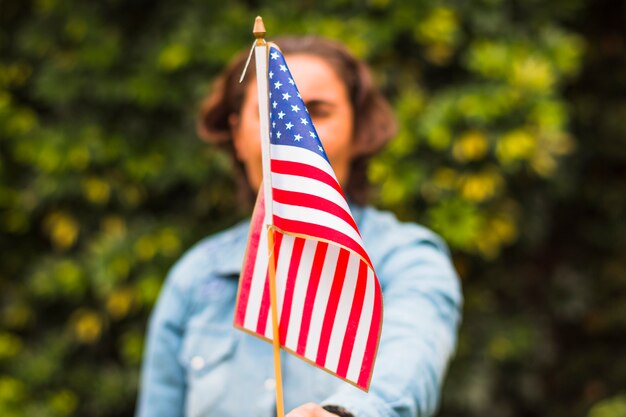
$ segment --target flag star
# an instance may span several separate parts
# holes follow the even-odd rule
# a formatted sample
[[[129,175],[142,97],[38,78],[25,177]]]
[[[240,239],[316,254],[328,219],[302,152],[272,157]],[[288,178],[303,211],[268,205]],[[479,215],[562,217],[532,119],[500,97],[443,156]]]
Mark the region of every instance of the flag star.
[[[318,145],[318,147],[319,151],[323,153],[324,151],[322,147],[323,146]]]
[[[299,92],[297,92],[298,99],[299,98],[301,98],[301,96]]]
[[[272,104],[273,109],[275,109],[276,108],[278,103],[277,103],[275,100]]]
[[[309,134],[311,138],[315,138],[316,136],[316,135],[313,131],[309,131]]]
[[[280,88],[282,85],[283,84],[279,81],[275,82],[274,85],[275,89],[280,89]]]
[[[287,100],[292,97],[288,94],[290,93],[283,93],[282,96],[283,96],[283,100]]]
[[[280,119],[284,119],[283,118],[285,115],[285,113],[281,111],[278,114],[278,118]]]
[[[269,98],[273,97],[272,96],[271,90],[269,93]]]
[[[280,69],[282,72],[286,72],[287,71],[287,67],[284,65],[280,65]]]
[[[289,84],[294,85],[295,85],[294,81],[290,76],[288,80]]]
[[[271,71],[270,70],[269,74],[268,74],[270,79],[272,79],[274,75],[275,74]]]
[[[302,136],[298,134],[297,133],[294,137],[295,142],[296,141],[300,141],[302,138]]]
[[[297,113],[300,109],[298,105],[291,105],[291,107],[292,111]]]
[[[290,122],[288,122],[285,126],[287,130],[290,130],[293,126],[294,125]]]
[[[271,58],[274,60],[278,59],[279,55],[278,52],[274,51],[271,55]]]
[[[279,130],[276,135],[279,140],[280,138],[282,135],[282,134]]]
[[[275,128],[276,124],[275,120],[273,123],[272,121],[272,127]]]
[[[308,125],[308,120],[305,118],[301,118],[300,121],[301,119],[301,124],[306,125]]]

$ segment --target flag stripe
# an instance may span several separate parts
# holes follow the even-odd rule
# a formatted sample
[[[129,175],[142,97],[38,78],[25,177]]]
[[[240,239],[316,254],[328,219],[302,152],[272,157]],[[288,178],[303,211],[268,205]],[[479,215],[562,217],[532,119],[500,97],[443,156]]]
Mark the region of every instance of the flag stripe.
[[[355,295],[355,291],[358,278],[359,265],[361,262],[361,258],[351,252],[347,251],[349,255],[347,268],[344,274],[345,277],[341,286],[339,299],[336,310],[334,322],[331,329],[331,334],[328,347],[328,351],[324,365],[326,368],[336,370],[339,362],[341,352],[348,326],[348,321],[350,317],[351,308]]]
[[[268,322],[272,318],[269,316],[271,303],[270,304],[269,281],[269,271],[267,271],[265,276],[262,299],[257,324],[256,332],[262,335],[266,335],[266,332],[271,332],[271,326],[267,326]],[[283,234],[274,232],[274,264],[276,269],[280,255],[281,243]]]
[[[312,195],[307,193],[286,191],[274,188],[273,191],[273,198],[276,202],[287,205],[288,204],[301,207],[309,207],[321,211],[325,211],[339,218],[349,225],[358,233],[358,229],[356,224],[350,213],[345,211],[343,208],[333,202],[320,197],[316,195]]]
[[[272,186],[276,189],[295,192],[305,192],[311,195],[315,195],[325,199],[336,204],[342,208],[347,212],[350,213],[350,209],[344,197],[334,188],[323,182],[318,181],[318,180],[298,175],[292,175],[272,173]]]
[[[332,285],[332,279],[338,263],[338,259],[340,248],[333,245],[329,245],[327,251],[319,281],[316,296],[313,301],[313,309],[311,315],[311,322],[309,328],[305,353],[305,357],[309,358],[314,361],[317,356],[319,346],[323,323]]]
[[[303,239],[305,243],[302,253],[302,257],[296,279],[292,306],[292,311],[288,325],[286,341],[285,345],[293,351],[297,351],[299,336],[303,319],[303,313],[309,280],[312,274],[313,262],[315,257],[317,242],[313,240]]]
[[[382,300],[380,288],[378,282],[374,282],[376,287],[374,294],[374,311],[372,316],[372,320],[366,346],[366,353],[363,358],[363,362],[358,380],[358,384],[361,386],[368,386],[369,380],[371,373],[373,363],[375,359],[376,350],[378,342],[380,327],[380,320],[382,316]]]
[[[261,223],[259,231],[260,235],[258,246],[259,255],[256,256],[253,271],[253,276],[251,277],[250,294],[244,320],[244,327],[251,330],[255,330],[258,323],[258,317],[261,308],[268,265],[268,252],[263,248],[268,248],[267,235],[267,228]]]
[[[361,316],[363,304],[366,292],[367,278],[368,270],[365,262],[360,261],[356,287],[354,291],[354,297],[352,301],[352,306],[349,317],[348,323],[352,324],[347,327],[341,350],[339,362],[337,368],[337,374],[342,377],[346,377],[351,359],[355,340],[357,335],[359,319]]]
[[[286,282],[283,300],[280,304],[282,307],[280,314],[279,336],[280,344],[284,345],[285,344],[293,299],[295,287],[295,282],[301,259],[304,246],[304,239],[296,237],[290,259],[289,271],[286,276]]]
[[[308,223],[304,221],[300,221],[281,218],[280,216],[274,215],[273,217],[275,226],[282,230],[289,230],[290,233],[304,235],[313,235],[321,239],[335,242],[344,247],[352,250],[358,254],[371,266],[371,262],[367,254],[361,245],[351,237],[344,234],[334,229],[324,225],[319,225]]]
[[[256,203],[251,223],[251,232],[242,270],[242,277],[237,304],[237,308],[235,320],[235,325],[243,326],[249,298],[254,269],[259,248],[260,235],[264,216],[265,209],[262,196]]]
[[[317,242],[312,268],[307,288],[302,317],[301,326],[298,339],[297,353],[304,356],[307,343],[314,304],[319,284],[324,263],[329,245],[324,242]]]
[[[295,175],[314,179],[320,182],[324,183],[333,188],[341,195],[343,196],[343,192],[336,179],[324,171],[314,166],[304,163],[272,159],[271,172],[278,174]]]
[[[280,320],[282,309],[284,302],[284,296],[286,288],[288,272],[292,261],[292,254],[296,238],[292,236],[284,235],[275,229],[274,234],[280,234],[282,240],[280,246],[280,256],[277,261],[276,275],[276,286],[277,308],[277,318]],[[266,326],[266,335],[268,338],[272,338],[272,332],[268,329],[272,329],[271,314],[268,314],[268,322]]]
[[[326,357],[335,319],[340,296],[341,295],[350,253],[346,249],[341,249],[338,258],[328,302],[324,316],[320,337],[316,360],[317,364],[324,366],[326,361]]]
[[[314,153],[306,149],[300,148],[295,146],[291,146],[272,144],[270,147],[270,152],[272,160],[285,161],[291,161],[306,164],[322,170],[337,181],[335,174],[331,166],[327,160],[321,156]]]
[[[368,268],[366,278],[367,280],[362,310],[355,339],[355,343],[352,351],[350,363],[348,367],[346,378],[352,381],[357,381],[361,370],[361,366],[367,344],[367,340],[372,319],[372,315],[374,310],[375,279],[374,271]]]

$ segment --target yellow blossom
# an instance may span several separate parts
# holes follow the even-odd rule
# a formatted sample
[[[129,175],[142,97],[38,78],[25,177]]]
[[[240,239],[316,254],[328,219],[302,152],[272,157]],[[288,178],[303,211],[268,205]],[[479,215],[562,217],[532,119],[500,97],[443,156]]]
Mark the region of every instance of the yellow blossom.
[[[78,398],[76,394],[72,391],[68,389],[64,389],[54,393],[49,399],[49,405],[51,409],[55,411],[55,415],[65,416],[70,415],[73,413],[78,405]]]
[[[430,12],[426,18],[415,27],[415,37],[425,43],[439,43],[452,44],[456,39],[459,25],[456,13],[453,9],[446,7],[435,7]]]
[[[537,91],[541,91],[550,89],[554,83],[554,75],[552,69],[546,61],[537,57],[530,56],[518,61],[514,62],[512,71],[510,75],[510,82],[515,86],[525,89]]]
[[[96,204],[103,204],[107,202],[109,198],[110,192],[110,187],[108,183],[98,178],[94,177],[91,177],[82,181],[82,186],[83,192],[89,202]]]
[[[139,238],[134,247],[135,252],[137,256],[140,260],[148,260],[152,258],[156,254],[157,248],[153,238],[147,235]]]
[[[22,348],[22,343],[21,339],[14,335],[10,333],[0,333],[0,359],[10,358],[15,356],[19,353]]]
[[[552,156],[545,152],[541,152],[536,155],[530,162],[531,166],[535,172],[544,177],[550,176],[555,170],[557,166],[557,162]]]
[[[59,249],[67,249],[75,243],[79,232],[79,226],[75,219],[69,214],[62,212],[54,212],[46,217],[44,221],[44,228],[48,233],[52,241],[53,245]]]
[[[172,44],[163,49],[160,54],[158,58],[158,63],[159,67],[167,71],[173,71],[178,69],[186,65],[190,58],[190,52],[186,45],[178,44]]]
[[[102,332],[103,325],[101,317],[95,312],[87,310],[79,310],[74,315],[72,321],[72,329],[77,339],[82,343],[89,344],[96,342],[99,338]]]
[[[494,170],[485,170],[485,171],[475,174],[466,175],[461,177],[459,186],[462,197],[467,200],[475,202],[480,202],[492,197],[496,194],[504,182],[501,176]]]
[[[488,142],[486,136],[480,131],[473,130],[463,133],[453,145],[452,153],[455,159],[462,162],[477,160],[483,157],[486,153],[488,149]]]
[[[499,160],[506,164],[519,160],[528,159],[532,156],[536,148],[536,141],[535,137],[525,130],[521,129],[517,129],[504,134],[499,141],[496,148],[496,154]]]
[[[131,306],[132,306],[133,296],[132,290],[128,289],[119,289],[112,292],[109,296],[106,304],[107,310],[111,316],[115,319],[120,319],[126,316],[130,310]]]
[[[172,256],[177,255],[179,251],[181,246],[181,242],[179,238],[173,229],[166,229],[161,232],[160,236],[160,249],[162,254],[166,256]]]
[[[124,237],[126,233],[126,224],[123,218],[118,216],[111,215],[104,218],[101,224],[101,228],[103,229],[104,233],[111,236],[120,237]]]

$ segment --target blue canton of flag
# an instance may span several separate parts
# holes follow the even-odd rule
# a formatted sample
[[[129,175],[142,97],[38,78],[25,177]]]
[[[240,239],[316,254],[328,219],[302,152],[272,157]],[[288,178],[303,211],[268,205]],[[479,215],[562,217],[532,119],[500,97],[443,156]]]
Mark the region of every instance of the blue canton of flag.
[[[308,112],[300,95],[282,54],[273,46],[270,51],[268,78],[270,109],[270,142],[275,145],[289,145],[307,149],[321,155],[328,161],[325,152]]]

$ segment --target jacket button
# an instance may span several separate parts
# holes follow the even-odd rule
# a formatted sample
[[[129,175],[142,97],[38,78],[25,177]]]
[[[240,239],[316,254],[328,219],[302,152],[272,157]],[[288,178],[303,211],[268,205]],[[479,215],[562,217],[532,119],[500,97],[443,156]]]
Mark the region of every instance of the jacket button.
[[[264,381],[264,386],[266,390],[272,391],[275,389],[276,385],[276,383],[275,379],[271,378],[269,378]]]
[[[197,370],[195,371],[202,369],[204,366],[205,365],[205,361],[203,357],[199,356],[194,356],[191,360],[190,364],[192,369]]]

